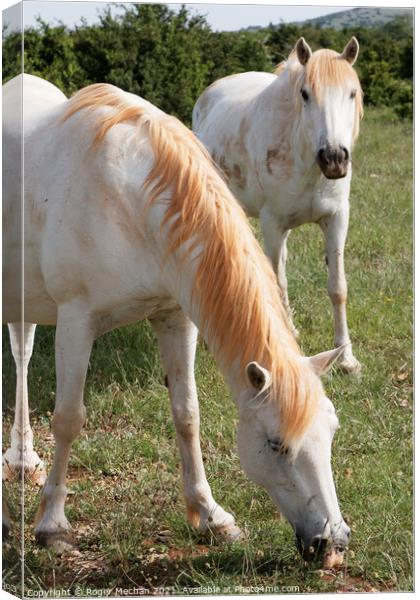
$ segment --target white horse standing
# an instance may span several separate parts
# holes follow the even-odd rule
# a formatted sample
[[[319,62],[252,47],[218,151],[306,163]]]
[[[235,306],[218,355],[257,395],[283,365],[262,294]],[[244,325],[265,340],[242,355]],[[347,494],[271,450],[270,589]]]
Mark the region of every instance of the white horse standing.
[[[319,50],[313,54],[304,39],[300,38],[289,58],[278,67],[275,74],[252,72],[234,75],[220,79],[207,88],[199,98],[193,110],[193,129],[224,172],[230,188],[250,216],[259,216],[266,251],[277,274],[283,300],[292,329],[296,334],[289,305],[286,274],[287,239],[291,229],[308,222],[318,222],[325,236],[326,258],[329,270],[328,289],[334,312],[335,346],[347,345],[339,361],[345,372],[357,371],[361,367],[352,352],[346,317],[347,287],[344,270],[344,247],[348,228],[351,173],[351,151],[359,130],[359,121],[362,115],[362,92],[357,75],[352,67],[358,55],[358,41],[353,37],[341,54],[328,50]]]
[[[52,428],[55,439],[54,460],[42,493],[35,531],[39,543],[60,548],[67,543],[70,526],[65,515],[66,475],[71,444],[85,423],[83,389],[92,343],[97,337],[114,328],[148,317],[156,333],[167,380],[182,462],[185,498],[189,520],[199,531],[209,530],[235,538],[239,532],[233,517],[216,503],[206,480],[199,441],[199,412],[193,369],[198,326],[230,384],[239,414],[238,445],[242,466],[250,477],[263,486],[293,526],[305,559],[330,538],[333,550],[345,548],[350,535],[339,509],[330,464],[331,442],[339,421],[316,373],[322,373],[341,353],[341,348],[308,359],[303,357],[290,332],[273,271],[249,228],[245,215],[214,168],[205,150],[182,124],[144,100],[107,84],[90,85],[68,101],[51,85],[35,77],[22,76],[5,85],[4,137],[5,158],[4,191],[6,222],[4,234],[4,321],[17,324],[14,356],[24,379],[30,355],[34,323],[56,325],[55,350],[57,389]],[[19,96],[22,84],[24,104],[24,299],[22,324],[21,289],[15,278],[21,262],[19,239],[20,215],[19,158],[21,150]]]

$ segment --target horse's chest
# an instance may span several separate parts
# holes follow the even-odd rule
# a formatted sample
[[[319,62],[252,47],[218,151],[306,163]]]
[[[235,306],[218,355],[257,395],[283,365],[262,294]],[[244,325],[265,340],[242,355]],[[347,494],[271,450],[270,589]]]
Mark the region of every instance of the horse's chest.
[[[265,199],[273,215],[277,217],[279,224],[288,229],[292,229],[306,223],[316,222],[337,212],[346,197],[345,190],[342,185],[322,181],[310,182],[305,186],[297,185],[292,182],[281,181],[269,186]]]
[[[293,193],[280,193],[275,206],[275,211],[283,225],[288,228],[294,228],[308,222],[312,222],[318,220],[323,214],[326,208],[325,203],[321,197],[313,190],[307,190],[298,196]],[[274,204],[274,195],[272,201]]]

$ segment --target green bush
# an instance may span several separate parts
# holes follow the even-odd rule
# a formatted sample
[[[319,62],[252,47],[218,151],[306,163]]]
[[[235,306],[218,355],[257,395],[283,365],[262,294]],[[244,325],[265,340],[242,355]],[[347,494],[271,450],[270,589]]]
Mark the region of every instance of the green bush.
[[[69,95],[85,85],[95,82],[108,82],[142,96],[163,109],[189,123],[193,106],[201,91],[216,79],[233,73],[251,70],[271,70],[289,55],[299,37],[303,35],[313,48],[330,47],[340,51],[353,34],[358,38],[361,50],[356,67],[360,77],[367,105],[390,107],[398,117],[411,117],[413,98],[413,33],[411,24],[401,17],[381,27],[345,29],[341,31],[305,25],[271,25],[266,28],[233,32],[212,32],[204,17],[191,15],[184,6],[177,11],[165,5],[143,5],[127,5],[123,14],[113,17],[108,9],[102,13],[98,24],[90,25],[83,21],[72,30],[63,25],[51,26],[39,20],[37,26],[25,30],[24,71],[46,78]],[[6,81],[20,72],[20,34],[6,32],[3,44],[3,80]]]

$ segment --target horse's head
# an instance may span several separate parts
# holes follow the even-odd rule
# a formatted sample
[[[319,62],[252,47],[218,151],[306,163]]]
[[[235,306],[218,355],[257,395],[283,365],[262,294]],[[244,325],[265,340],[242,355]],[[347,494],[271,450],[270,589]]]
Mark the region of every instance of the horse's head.
[[[279,434],[279,406],[283,400],[274,397],[270,373],[256,362],[250,363],[247,367],[248,386],[239,398],[238,448],[242,467],[251,480],[264,487],[278,508],[290,522],[295,531],[298,548],[306,560],[319,556],[329,542],[337,553],[342,553],[349,542],[350,529],[341,516],[331,470],[331,448],[333,436],[338,426],[338,419],[331,401],[326,397],[318,375],[326,371],[341,353],[341,348],[309,358],[299,358],[303,377],[309,377],[310,386],[319,397],[316,413],[298,445],[294,447],[285,445]]]
[[[322,49],[313,53],[303,37],[299,39],[291,56],[292,61],[295,65],[295,99],[302,121],[303,128],[312,153],[325,177],[329,179],[338,179],[346,176],[351,158],[351,152],[359,130],[359,122],[362,115],[362,91],[358,77],[352,66],[357,59],[359,48],[356,38],[352,37],[341,54],[330,50]]]

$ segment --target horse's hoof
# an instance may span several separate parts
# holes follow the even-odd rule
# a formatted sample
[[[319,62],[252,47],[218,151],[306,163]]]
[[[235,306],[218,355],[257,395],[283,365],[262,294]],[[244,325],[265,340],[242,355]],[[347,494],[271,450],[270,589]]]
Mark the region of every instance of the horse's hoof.
[[[45,484],[47,477],[46,470],[42,461],[34,469],[28,470],[25,469],[25,478],[29,479],[33,485],[36,485],[41,487]]]
[[[218,538],[223,541],[234,542],[238,541],[243,538],[243,533],[241,529],[235,525],[231,525],[225,526],[212,531],[213,534]]]
[[[5,481],[12,481],[16,478],[17,478],[20,472],[20,468],[16,468],[6,461],[5,461],[3,457],[2,470],[2,480]]]
[[[36,455],[36,460],[28,461],[30,466],[26,466],[25,462],[23,463],[24,469],[24,476],[25,480],[30,482],[34,485],[43,486],[46,480],[46,470],[43,461],[39,459],[38,455]],[[22,470],[22,463],[9,461],[6,456],[3,456],[2,465],[2,477],[3,481],[13,481],[21,478]]]
[[[362,368],[361,364],[359,362],[355,357],[351,356],[342,360],[338,362],[338,368],[343,372],[347,374],[353,374],[355,375],[360,373]]]
[[[57,554],[62,554],[66,552],[71,551],[75,549],[75,543],[73,537],[70,533],[66,531],[52,532],[47,532],[39,531],[41,532],[36,532],[35,537],[36,543],[40,546],[45,548],[49,550],[53,550]]]

